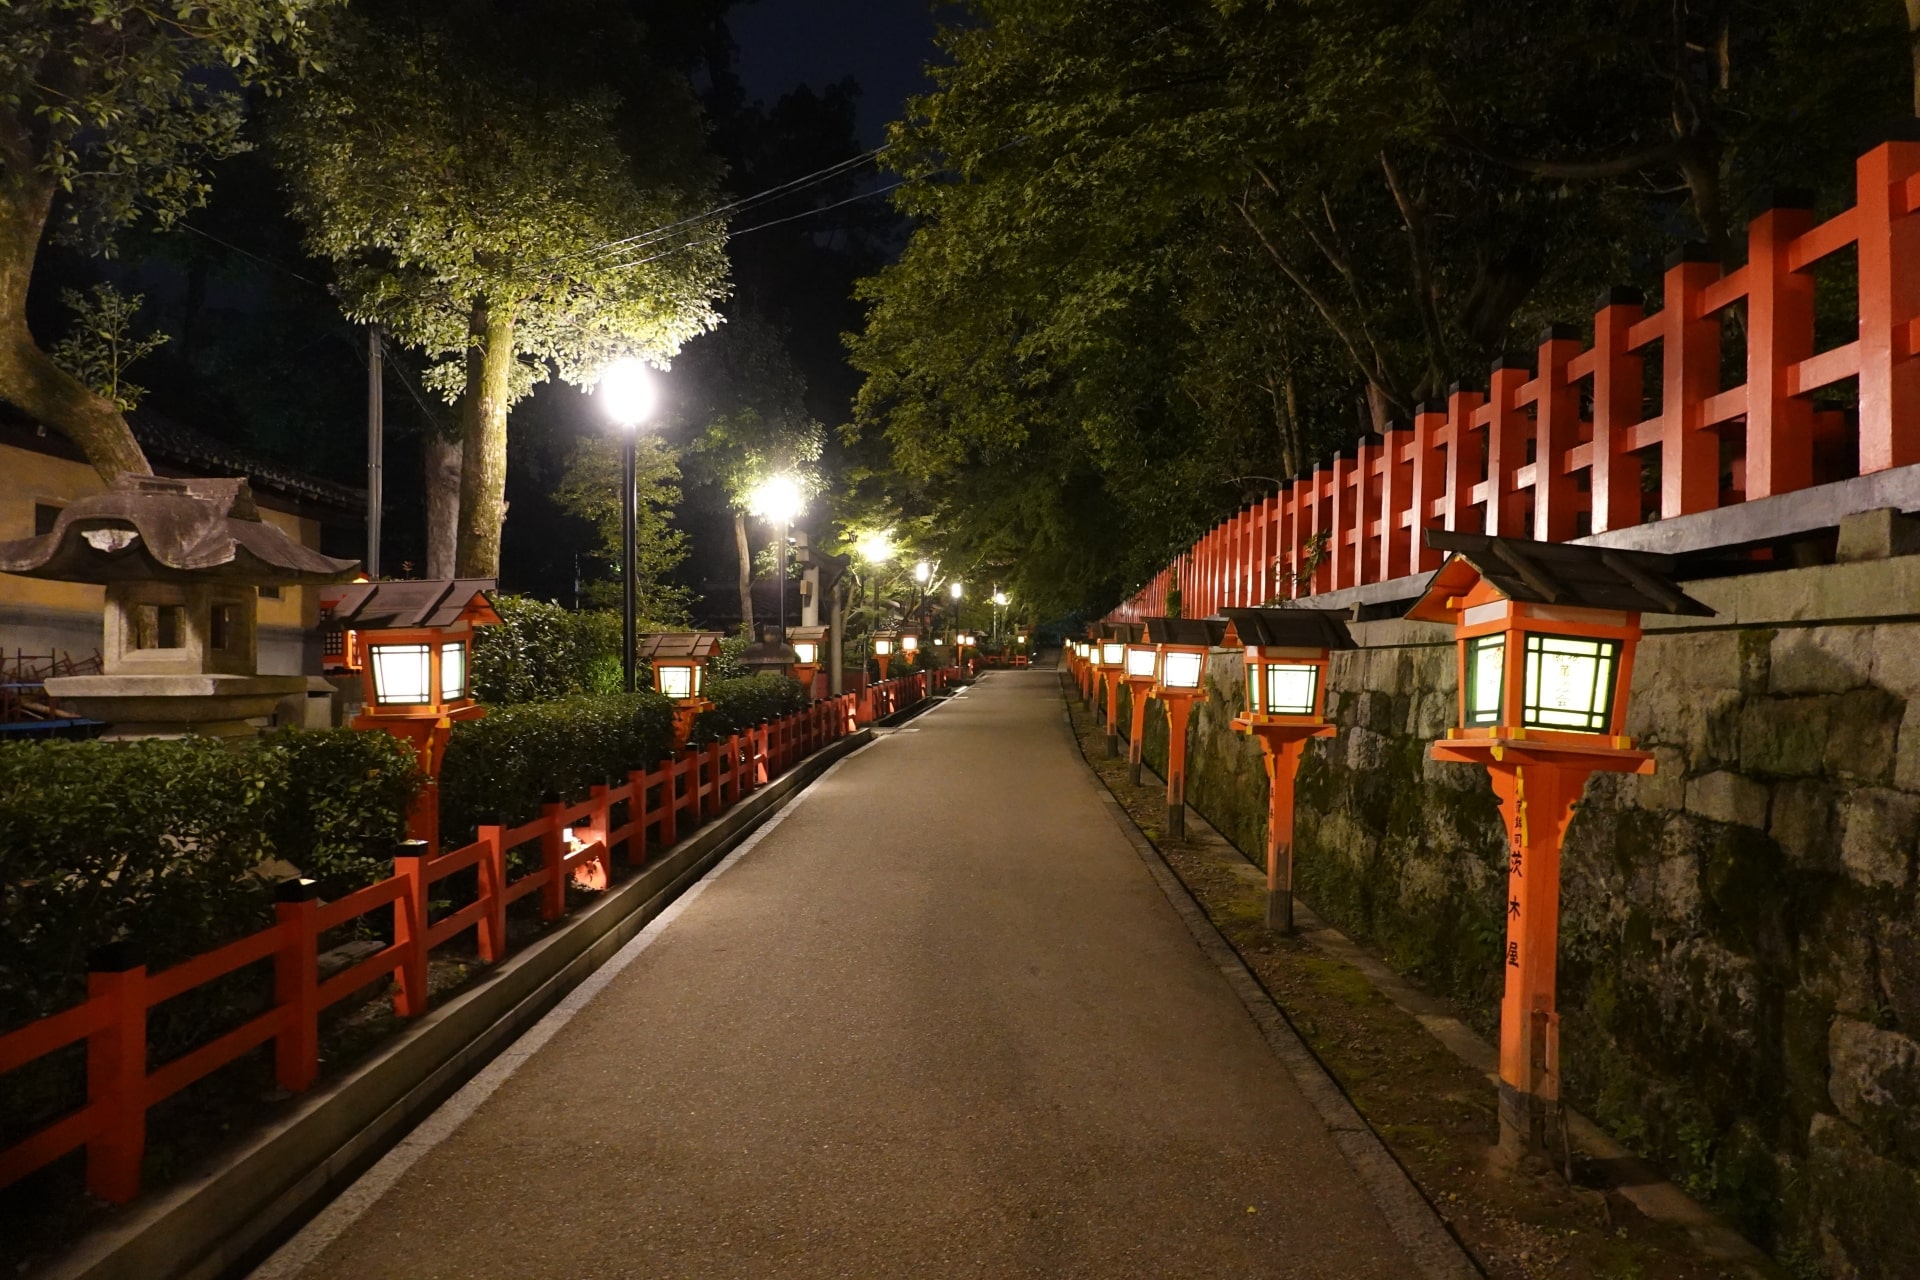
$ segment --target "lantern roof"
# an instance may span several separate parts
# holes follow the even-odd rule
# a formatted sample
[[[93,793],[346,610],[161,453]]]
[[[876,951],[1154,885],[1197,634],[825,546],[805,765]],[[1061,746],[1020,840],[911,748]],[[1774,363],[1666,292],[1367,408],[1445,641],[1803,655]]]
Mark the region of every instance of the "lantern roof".
[[[789,641],[797,641],[811,643],[823,643],[828,639],[830,628],[824,625],[816,626],[788,626],[787,631]]]
[[[1329,610],[1300,607],[1276,608],[1230,608],[1222,610],[1228,622],[1228,642],[1257,647],[1315,648],[1329,650],[1350,650],[1357,647],[1347,626],[1350,610]]]
[[[0,543],[0,571],[36,578],[99,584],[135,581],[212,581],[251,585],[297,585],[341,582],[352,574],[358,562],[323,556],[261,519],[245,478],[173,478],[124,474],[106,491],[77,499],[61,510],[48,534]]]
[[[718,654],[724,634],[716,632],[669,632],[643,635],[636,638],[636,657],[650,661],[657,658],[677,658],[703,661]]]
[[[1224,642],[1226,622],[1218,619],[1149,618],[1144,621],[1149,642],[1162,645],[1167,644],[1195,646],[1216,647]]]
[[[1712,616],[1715,610],[1683,593],[1672,580],[1678,560],[1667,555],[1586,545],[1555,543],[1428,529],[1427,546],[1451,554],[1429,582],[1426,592],[1404,616],[1414,620],[1452,623],[1458,610],[1448,606],[1448,600],[1466,595],[1482,579],[1508,599],[1522,603],[1598,609],[1617,612]]]
[[[1139,643],[1143,640],[1144,628],[1142,624],[1133,622],[1106,623],[1104,639],[1108,641],[1118,641],[1126,643]]]
[[[491,600],[496,578],[385,581],[345,583],[323,600],[322,630],[376,630],[450,627],[459,623],[498,624],[501,620]]]

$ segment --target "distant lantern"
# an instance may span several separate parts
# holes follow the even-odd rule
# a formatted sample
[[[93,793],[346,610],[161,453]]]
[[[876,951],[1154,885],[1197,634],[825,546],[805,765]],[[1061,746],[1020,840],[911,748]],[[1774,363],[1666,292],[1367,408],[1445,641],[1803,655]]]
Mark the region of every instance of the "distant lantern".
[[[1342,612],[1306,608],[1226,609],[1228,645],[1243,648],[1247,672],[1248,710],[1232,722],[1235,729],[1259,739],[1270,783],[1267,858],[1267,922],[1270,928],[1289,933],[1293,927],[1293,864],[1294,784],[1306,740],[1334,735],[1336,728],[1325,721],[1326,675],[1332,652],[1355,648]]]
[[[815,681],[828,643],[830,627],[816,625],[791,627],[787,628],[787,638],[795,656],[790,673],[801,685],[810,700],[813,695]]]
[[[1604,548],[1428,531],[1428,546],[1450,554],[1407,617],[1454,627],[1460,690],[1458,724],[1430,749],[1434,759],[1485,765],[1501,806],[1509,843],[1499,1088],[1500,1148],[1505,1157],[1561,1148],[1564,1120],[1560,1105],[1556,995],[1561,845],[1586,781],[1593,772],[1653,773],[1655,759],[1623,734],[1642,613],[1707,616],[1713,611],[1679,590],[1672,578],[1676,562],[1670,557]]]
[[[1144,626],[1130,623],[1132,639],[1125,647],[1124,678],[1130,695],[1130,731],[1128,751],[1130,780],[1138,786],[1143,766],[1143,750],[1146,706],[1159,675],[1160,648],[1145,639]]]
[[[1117,623],[1107,625],[1097,647],[1097,661],[1098,675],[1105,688],[1104,716],[1107,732],[1107,750],[1109,758],[1117,758],[1119,754],[1118,705],[1118,689],[1124,677],[1128,644],[1138,636],[1138,624]]]
[[[716,632],[665,632],[639,636],[636,645],[636,656],[651,666],[656,691],[674,702],[674,745],[676,749],[686,745],[696,716],[714,705],[704,697],[704,683],[708,661],[719,653],[723,635]]]
[[[916,631],[907,630],[901,632],[899,636],[899,652],[904,656],[910,656],[917,653],[919,646],[919,637]]]
[[[472,701],[470,682],[470,647],[475,626],[500,622],[491,599],[493,579],[349,583],[330,589],[322,626],[329,631],[353,633],[363,658],[362,677],[365,703],[352,728],[383,730],[413,745],[430,782],[410,815],[409,834],[438,851],[438,775],[453,723],[484,717],[485,710]]]
[[[1209,655],[1224,640],[1225,622],[1205,619],[1149,618],[1145,623],[1149,640],[1155,643],[1159,651],[1159,677],[1151,695],[1165,703],[1169,720],[1168,806],[1166,831],[1175,836],[1185,835],[1185,763],[1187,751],[1187,726],[1193,702],[1200,697]]]

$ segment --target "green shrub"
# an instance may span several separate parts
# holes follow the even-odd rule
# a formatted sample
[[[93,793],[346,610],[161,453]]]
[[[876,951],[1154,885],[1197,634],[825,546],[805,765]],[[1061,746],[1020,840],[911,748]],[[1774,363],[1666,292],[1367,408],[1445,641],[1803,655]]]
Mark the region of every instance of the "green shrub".
[[[705,694],[716,705],[696,718],[690,738],[692,745],[704,745],[806,707],[808,703],[807,694],[798,681],[783,675],[764,673],[757,675],[709,681]]]
[[[407,813],[423,785],[412,748],[388,733],[340,729],[319,731],[283,730],[263,740],[260,749],[280,754],[284,761],[283,782],[270,839],[277,855],[321,882],[324,895],[331,898],[391,875],[391,850],[406,837]]]
[[[543,794],[552,790],[570,798],[584,795],[589,786],[654,763],[669,752],[672,738],[672,703],[654,692],[576,697],[556,701],[496,707],[483,719],[456,724],[441,774],[441,829],[448,845],[469,839],[479,815],[495,814],[511,825],[537,817]]]
[[[502,620],[501,624],[476,628],[472,657],[472,689],[477,700],[496,705],[548,701],[578,694],[619,693],[623,680],[620,653],[621,624],[618,615],[605,611],[574,611],[527,597],[496,593],[493,599]]]

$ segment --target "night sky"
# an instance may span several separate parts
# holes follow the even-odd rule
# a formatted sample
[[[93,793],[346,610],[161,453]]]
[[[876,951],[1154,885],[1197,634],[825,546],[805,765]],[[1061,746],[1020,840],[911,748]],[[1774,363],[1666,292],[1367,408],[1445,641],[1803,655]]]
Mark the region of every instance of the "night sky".
[[[728,14],[739,50],[739,72],[750,95],[770,102],[802,81],[817,88],[851,75],[862,87],[860,134],[870,147],[883,143],[885,125],[900,115],[905,98],[931,88],[921,68],[938,53],[933,43],[936,20],[926,0],[755,0]]]

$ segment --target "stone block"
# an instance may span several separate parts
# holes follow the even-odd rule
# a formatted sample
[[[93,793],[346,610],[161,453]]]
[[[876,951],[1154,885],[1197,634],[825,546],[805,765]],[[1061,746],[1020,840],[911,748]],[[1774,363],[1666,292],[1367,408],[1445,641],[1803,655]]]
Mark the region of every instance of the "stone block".
[[[1920,830],[1920,797],[1886,789],[1867,789],[1851,793],[1846,803],[1840,861],[1853,879],[1866,886],[1904,889],[1911,877],[1916,832]]]
[[[1686,784],[1685,806],[1688,811],[1714,821],[1765,829],[1768,811],[1768,791],[1764,785],[1730,771],[1721,770],[1695,778]]]
[[[1457,710],[1455,693],[1444,692],[1427,692],[1417,696],[1413,701],[1407,732],[1424,741],[1432,741],[1443,737],[1447,729],[1455,723]],[[1920,732],[1915,737],[1920,740]]]
[[[1879,994],[1884,1006],[1892,1011],[1896,1026],[1911,1036],[1920,1037],[1920,922],[1910,919],[1883,920],[1877,941]]]
[[[1897,508],[1887,507],[1847,514],[1840,517],[1835,559],[1840,563],[1880,560],[1920,553],[1920,522],[1904,515]]]
[[[1896,786],[1909,790],[1920,790],[1920,696],[1908,701],[1896,736],[1893,781]]]
[[[1738,719],[1738,756],[1744,772],[1777,776],[1815,776],[1823,772],[1830,700],[1821,698],[1764,698],[1750,701],[1740,708]]]
[[[1686,757],[1677,748],[1656,745],[1652,750],[1655,760],[1655,772],[1650,775],[1620,775],[1620,793],[1622,801],[1650,811],[1668,811],[1680,809],[1685,805],[1688,785],[1686,774]]]
[[[1834,1115],[1814,1115],[1808,1134],[1808,1186],[1814,1238],[1822,1251],[1821,1272],[1829,1276],[1881,1280],[1920,1276],[1920,1234],[1913,1227],[1920,1219],[1920,1176],[1901,1163],[1876,1155],[1857,1128]]]
[[[1884,785],[1893,779],[1897,738],[1904,710],[1901,700],[1880,689],[1867,688],[1841,695],[1831,706],[1828,722],[1828,734],[1823,763],[1827,775],[1859,784]]]
[[[1920,625],[1887,623],[1873,627],[1873,683],[1899,697],[1912,698],[1920,694]]]
[[[1848,1017],[1835,1018],[1829,1033],[1830,1095],[1841,1115],[1854,1124],[1880,1154],[1893,1155],[1911,1161],[1920,1160],[1920,1043],[1905,1035],[1880,1029]]]
[[[1874,659],[1873,628],[1864,626],[1829,625],[1784,629],[1777,634],[1771,643],[1769,685],[1771,693],[1786,695],[1845,692],[1866,685],[1871,679]]]
[[[1648,633],[1635,658],[1635,684],[1643,684],[1651,677],[1654,685],[1672,685],[1684,690],[1723,690],[1738,691],[1743,687],[1741,656],[1737,633],[1726,629],[1672,634]]]
[[[1356,727],[1343,734],[1346,741],[1346,763],[1348,768],[1355,771],[1379,769],[1385,763],[1389,741],[1386,736],[1366,728]]]
[[[1810,870],[1835,870],[1840,864],[1839,797],[1834,788],[1821,781],[1796,779],[1781,782],[1774,788],[1768,833],[1798,865]]]

